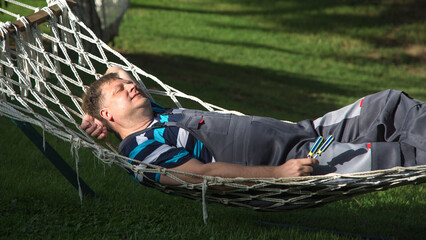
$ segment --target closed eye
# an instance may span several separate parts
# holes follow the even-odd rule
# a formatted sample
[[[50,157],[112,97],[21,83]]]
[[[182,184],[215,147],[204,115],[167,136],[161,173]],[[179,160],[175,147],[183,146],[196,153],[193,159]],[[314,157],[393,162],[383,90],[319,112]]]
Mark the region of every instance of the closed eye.
[[[121,84],[119,85],[115,88],[115,89],[113,93],[113,95],[115,95],[124,90],[124,86],[125,85]]]

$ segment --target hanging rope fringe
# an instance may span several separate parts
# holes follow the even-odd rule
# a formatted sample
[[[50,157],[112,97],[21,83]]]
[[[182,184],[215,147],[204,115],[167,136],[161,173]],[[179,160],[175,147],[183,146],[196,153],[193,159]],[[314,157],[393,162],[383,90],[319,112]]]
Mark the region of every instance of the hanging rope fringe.
[[[108,66],[118,66],[131,73],[140,86],[151,99],[157,98],[172,102],[178,107],[183,107],[182,102],[187,101],[198,104],[200,109],[241,115],[241,113],[224,109],[182,92],[164,83],[154,76],[137,67],[102,41],[73,14],[66,0],[49,0],[49,6],[41,9],[38,14],[45,14],[47,19],[43,26],[4,9],[0,11],[20,19],[18,23],[0,22],[1,37],[0,42],[0,115],[39,126],[45,131],[71,144],[70,151],[75,160],[79,189],[80,202],[83,196],[79,180],[79,156],[78,151],[80,147],[89,148],[101,162],[109,165],[113,163],[121,167],[139,174],[152,173],[160,173],[178,181],[181,186],[167,186],[155,183],[158,190],[202,201],[203,213],[203,221],[207,221],[207,202],[214,202],[233,206],[265,211],[280,211],[317,206],[359,194],[410,184],[426,182],[426,166],[411,167],[342,175],[332,175],[279,179],[249,179],[243,178],[227,179],[216,177],[203,176],[175,171],[140,162],[139,166],[131,165],[126,157],[120,155],[105,144],[97,142],[78,127],[84,114],[81,105],[81,97],[89,84],[99,78]],[[201,184],[188,183],[179,178],[182,174],[203,179]],[[22,34],[18,26],[24,26]],[[47,33],[41,30],[47,28]],[[145,84],[152,87],[148,89]]]
[[[207,181],[205,178],[202,184],[202,204],[203,218],[204,224],[207,224],[208,213],[207,212],[206,196],[208,185],[207,186]]]
[[[42,132],[43,144],[43,151],[46,152],[46,145],[45,130],[45,126],[43,125],[40,127],[42,128]]]
[[[70,151],[75,160],[75,168],[78,186],[78,190],[81,206],[82,204],[83,198],[83,194],[80,182],[79,171],[79,155],[78,150],[80,149],[81,145],[81,141],[79,138],[75,138],[71,137],[70,141],[71,145]]]

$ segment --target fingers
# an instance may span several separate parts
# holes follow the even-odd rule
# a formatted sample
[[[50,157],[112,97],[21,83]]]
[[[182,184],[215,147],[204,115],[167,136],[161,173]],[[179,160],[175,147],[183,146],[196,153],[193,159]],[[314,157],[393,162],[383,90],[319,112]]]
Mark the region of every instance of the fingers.
[[[300,176],[310,176],[313,172],[313,167],[311,166],[303,166],[302,168],[301,166],[300,172]]]
[[[84,115],[82,120],[81,127],[82,129],[86,131],[86,129],[92,126],[94,122],[94,118],[92,116],[85,114],[87,115]]]
[[[101,140],[107,137],[108,131],[106,127],[105,127],[101,121],[95,118],[94,120],[95,124],[98,126],[97,130],[96,135],[91,134],[93,135],[92,136],[97,138],[97,139]],[[99,134],[98,132],[99,130]]]
[[[102,127],[101,129],[101,133],[97,136],[97,139],[102,140],[106,138],[108,133],[107,129],[106,127]]]
[[[102,127],[104,127],[103,124],[99,119],[93,118],[94,123]]]
[[[82,120],[81,127],[85,132],[91,136],[100,140],[105,139],[108,133],[107,128],[103,125],[101,121],[91,116],[86,114],[83,118]]]
[[[312,174],[313,173],[313,169],[312,165],[318,165],[319,163],[320,162],[316,159],[310,158],[304,158],[302,159],[297,159],[301,165],[299,169],[300,176],[308,176]]]
[[[298,161],[303,165],[315,165],[319,164],[319,161],[317,159],[309,158],[305,158],[301,159],[293,159]]]
[[[309,158],[304,158],[302,159],[293,159],[289,160],[280,167],[282,167],[282,171],[281,173],[283,177],[291,177],[304,176],[308,176],[312,174],[313,173],[313,169],[312,165],[315,165],[319,163],[318,160]]]
[[[97,138],[102,132],[102,127],[96,124],[94,124],[93,127],[90,128],[91,131],[89,131],[89,129],[85,131],[93,137]]]
[[[92,124],[90,127],[85,130],[89,135],[100,140],[106,138],[108,132],[106,127],[103,127],[97,124]]]

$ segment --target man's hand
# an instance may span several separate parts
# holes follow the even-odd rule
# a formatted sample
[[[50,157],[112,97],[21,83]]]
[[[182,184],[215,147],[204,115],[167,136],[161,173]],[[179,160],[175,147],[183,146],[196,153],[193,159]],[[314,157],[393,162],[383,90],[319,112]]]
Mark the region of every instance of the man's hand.
[[[287,161],[276,169],[277,171],[276,173],[278,177],[290,177],[307,176],[311,175],[313,171],[313,169],[312,165],[317,164],[319,164],[318,160],[309,158],[304,158],[302,159],[291,159]]]
[[[127,72],[122,69],[121,67],[115,66],[110,66],[105,73],[105,75],[111,73],[115,73],[117,74],[119,78],[126,80],[130,80],[134,82],[134,80],[132,76]]]
[[[93,137],[98,138],[96,139],[102,140],[106,138],[108,133],[107,129],[102,123],[102,122],[95,118],[91,116],[86,114],[83,118],[82,120],[81,127],[84,131]]]

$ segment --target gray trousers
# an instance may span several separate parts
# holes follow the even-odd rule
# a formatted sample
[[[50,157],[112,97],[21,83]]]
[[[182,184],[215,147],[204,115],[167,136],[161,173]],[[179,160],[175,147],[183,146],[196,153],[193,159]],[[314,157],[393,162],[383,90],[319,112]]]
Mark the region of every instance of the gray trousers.
[[[315,139],[319,136],[333,135],[336,139],[331,145],[318,159],[320,164],[314,167],[314,174],[341,173],[349,173],[391,168],[397,166],[410,166],[426,164],[426,105],[422,102],[411,98],[402,92],[393,90],[388,90],[367,96],[348,106],[329,113],[314,121],[306,120],[296,123],[287,123],[271,118],[251,116],[239,116],[188,110],[184,110],[182,119],[177,123],[178,127],[184,128],[205,144],[215,157],[217,161],[246,165],[279,165],[292,158],[305,158]]]
[[[320,166],[315,169],[315,174],[324,174],[332,172],[343,173],[348,173],[391,168],[397,166],[413,166],[426,164],[426,107],[425,103],[411,98],[401,91],[387,90],[364,97],[353,104],[338,110],[329,113],[314,121],[314,127],[318,134],[323,136],[334,135],[336,140],[320,158]]]

